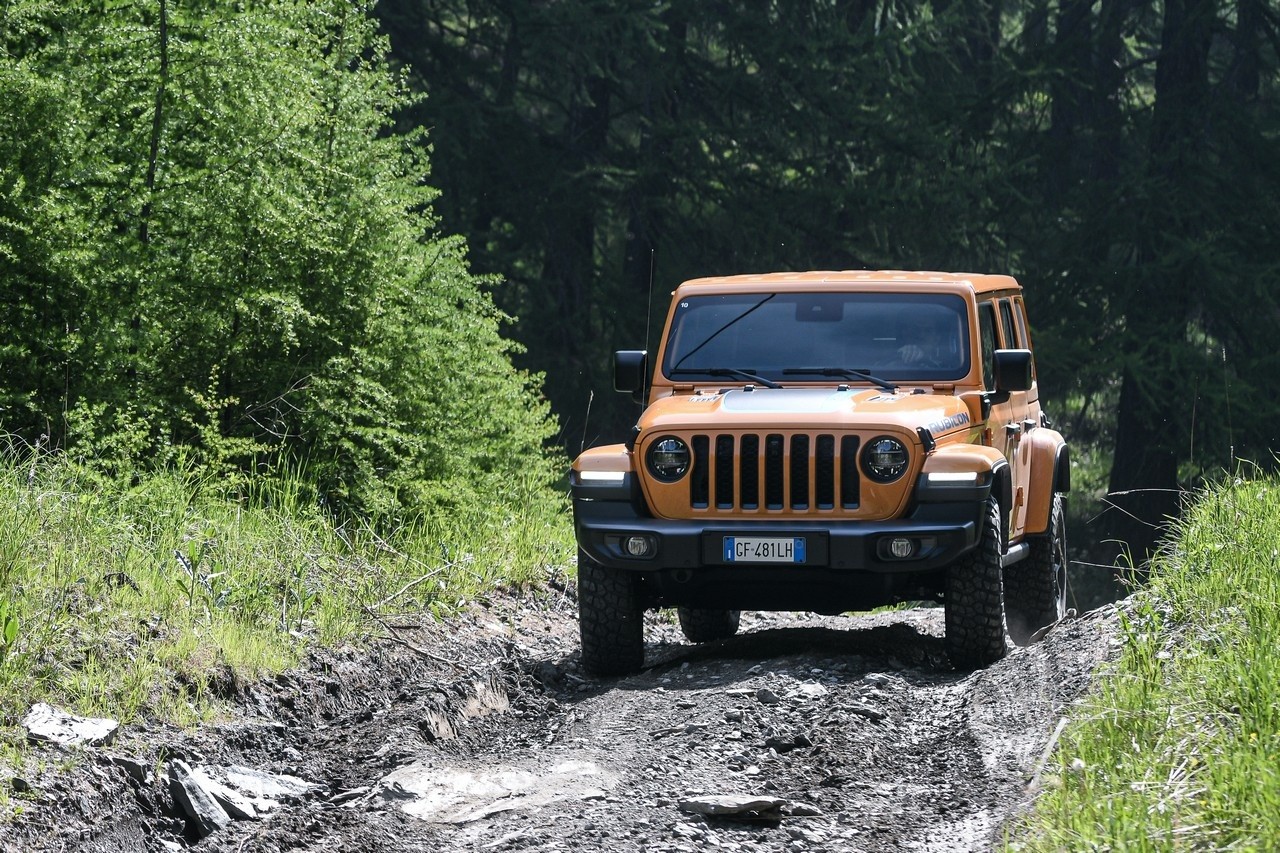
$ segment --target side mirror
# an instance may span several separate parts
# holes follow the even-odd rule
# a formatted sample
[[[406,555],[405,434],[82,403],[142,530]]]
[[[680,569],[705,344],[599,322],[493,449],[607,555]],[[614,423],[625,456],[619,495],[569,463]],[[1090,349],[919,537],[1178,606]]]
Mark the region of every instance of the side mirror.
[[[1032,383],[1032,352],[1026,349],[1009,349],[1005,350],[996,350],[994,354],[995,392],[1000,393],[1020,392],[1030,390]]]
[[[648,364],[647,351],[624,351],[615,351],[614,358],[614,389],[619,392],[629,393],[639,402],[644,389],[648,373]]]

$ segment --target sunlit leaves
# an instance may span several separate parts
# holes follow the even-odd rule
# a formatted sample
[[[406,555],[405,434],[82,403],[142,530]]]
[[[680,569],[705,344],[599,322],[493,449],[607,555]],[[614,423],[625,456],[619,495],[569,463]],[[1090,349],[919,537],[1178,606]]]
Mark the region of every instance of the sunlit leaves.
[[[545,469],[540,445],[550,427],[544,407],[506,389],[524,390],[530,380],[512,370],[496,328],[501,319],[466,268],[465,244],[436,234],[423,135],[390,133],[391,115],[410,99],[385,63],[386,46],[363,4],[341,0],[307,3],[282,0],[244,5],[167,1],[48,5],[18,2],[21,30],[5,33],[12,60],[0,66],[0,107],[24,120],[0,129],[0,278],[14,317],[31,318],[5,356],[0,395],[14,403],[0,414],[6,428],[25,434],[48,430],[60,444],[126,452],[125,464],[162,461],[189,447],[216,470],[302,454],[349,508],[411,506],[423,483],[468,480],[472,456],[501,455],[503,469]],[[432,437],[492,412],[506,425],[497,444],[460,454],[431,452]],[[124,434],[146,439],[120,444],[102,432],[125,423]],[[39,144],[40,158],[23,155]]]

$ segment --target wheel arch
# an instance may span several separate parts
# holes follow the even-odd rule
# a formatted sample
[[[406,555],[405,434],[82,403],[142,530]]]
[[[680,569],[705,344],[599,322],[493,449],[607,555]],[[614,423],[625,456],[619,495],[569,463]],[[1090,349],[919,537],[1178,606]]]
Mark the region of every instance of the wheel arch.
[[[1071,484],[1069,448],[1061,434],[1051,429],[1039,428],[1034,430],[1023,440],[1029,444],[1025,451],[1031,453],[1031,477],[1027,487],[1027,518],[1025,532],[1028,536],[1042,534],[1048,531],[1054,495],[1069,492]]]
[[[928,457],[924,467],[925,473],[974,471],[991,477],[990,495],[996,499],[1000,511],[1002,530],[1007,532],[1013,504],[1013,480],[1011,467],[1002,453],[993,447],[973,444],[955,444],[940,447]]]
[[[1000,463],[993,468],[992,496],[996,499],[1000,516],[1001,525],[1000,529],[1007,540],[1010,523],[1010,516],[1014,504],[1013,491],[1013,480],[1011,468],[1007,462],[1002,459]]]

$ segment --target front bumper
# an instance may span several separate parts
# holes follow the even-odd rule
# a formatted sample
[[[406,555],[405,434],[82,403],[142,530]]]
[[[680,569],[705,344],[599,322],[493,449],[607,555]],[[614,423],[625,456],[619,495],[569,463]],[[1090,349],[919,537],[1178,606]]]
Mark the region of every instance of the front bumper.
[[[603,485],[575,483],[573,490],[575,529],[580,548],[594,561],[613,568],[646,571],[715,567],[746,568],[724,560],[725,536],[804,537],[807,546],[804,564],[751,564],[750,569],[792,572],[800,568],[893,574],[928,572],[942,568],[977,545],[990,488],[989,483],[960,489],[930,490],[918,483],[911,512],[903,518],[879,521],[759,519],[735,521],[716,519],[656,519],[648,513],[630,474],[620,483]],[[884,541],[904,537],[922,545],[910,559],[888,558]],[[629,556],[622,546],[626,538],[635,535],[648,535],[656,545],[652,553],[643,558]]]

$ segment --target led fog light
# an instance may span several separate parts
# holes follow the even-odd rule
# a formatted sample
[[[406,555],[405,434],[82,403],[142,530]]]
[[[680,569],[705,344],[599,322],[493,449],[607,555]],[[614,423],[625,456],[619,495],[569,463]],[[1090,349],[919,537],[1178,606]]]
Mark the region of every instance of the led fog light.
[[[889,544],[889,551],[892,556],[899,559],[905,559],[912,556],[915,549],[912,540],[904,538],[893,538]]]
[[[624,541],[624,549],[629,556],[640,558],[651,556],[654,550],[654,544],[652,538],[645,536],[629,536]]]

